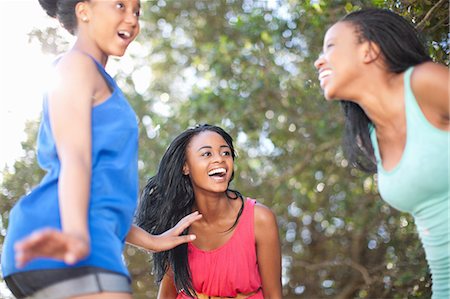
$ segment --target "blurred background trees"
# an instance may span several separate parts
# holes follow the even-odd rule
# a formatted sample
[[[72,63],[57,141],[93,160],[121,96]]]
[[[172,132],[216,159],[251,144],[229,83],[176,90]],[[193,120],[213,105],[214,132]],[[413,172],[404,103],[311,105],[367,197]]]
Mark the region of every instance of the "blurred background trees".
[[[321,93],[313,63],[321,51],[323,35],[328,27],[348,12],[362,7],[373,6],[392,9],[414,23],[426,41],[434,60],[448,65],[449,44],[448,31],[448,1],[437,0],[305,1],[283,0],[161,0],[142,2],[141,34],[121,61],[111,61],[110,70],[128,97],[140,120],[140,186],[156,171],[159,160],[172,138],[188,127],[198,123],[219,124],[234,137],[239,156],[236,162],[236,175],[233,187],[267,205],[278,215],[283,257],[283,291],[285,298],[430,298],[430,278],[423,251],[410,216],[395,211],[380,199],[376,187],[376,176],[369,176],[349,167],[340,147],[343,120],[339,104],[326,102]],[[4,170],[0,196],[0,245],[4,237],[10,209],[20,196],[31,189],[42,176],[35,159],[36,122],[30,122],[28,129],[28,140],[22,144],[26,155],[17,160],[13,168]],[[128,246],[124,252],[133,278],[134,298],[155,298],[158,291],[151,274],[151,255]],[[56,53],[66,50],[69,44],[63,42],[54,28],[33,31],[32,36],[41,42],[44,50]]]

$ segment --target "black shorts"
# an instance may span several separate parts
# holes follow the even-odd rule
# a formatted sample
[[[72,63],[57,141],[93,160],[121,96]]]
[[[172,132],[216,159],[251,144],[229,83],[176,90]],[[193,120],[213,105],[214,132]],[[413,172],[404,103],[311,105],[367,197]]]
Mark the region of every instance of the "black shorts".
[[[23,298],[30,297],[30,299],[56,299],[106,292],[128,293],[131,294],[131,284],[128,277],[118,273],[95,267],[81,267],[79,268],[70,268],[29,271],[13,274],[4,278],[5,282],[11,291],[18,299]]]

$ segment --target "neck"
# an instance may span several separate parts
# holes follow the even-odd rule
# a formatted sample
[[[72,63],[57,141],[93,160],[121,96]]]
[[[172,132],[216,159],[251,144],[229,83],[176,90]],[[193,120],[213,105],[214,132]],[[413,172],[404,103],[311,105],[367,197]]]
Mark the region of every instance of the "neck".
[[[207,223],[214,223],[219,221],[225,217],[230,214],[233,209],[230,198],[228,198],[225,192],[221,193],[213,193],[207,194],[198,192],[194,192],[195,196],[195,200],[194,209],[197,209],[202,216],[202,218],[200,221]]]
[[[73,50],[85,53],[85,54],[89,55],[95,59],[104,67],[106,66],[108,59],[108,55],[107,55],[97,47],[96,47],[92,45],[87,41],[86,41],[82,38],[78,38],[74,45],[72,49]]]
[[[364,84],[354,89],[358,91],[358,93],[353,95],[350,100],[359,105],[364,111],[368,117],[374,124],[377,128],[377,133],[381,130],[388,128],[398,127],[402,122],[404,114],[404,102],[403,100],[404,94],[403,73],[399,74],[394,74],[379,70],[376,70],[370,73],[371,80],[365,80]]]

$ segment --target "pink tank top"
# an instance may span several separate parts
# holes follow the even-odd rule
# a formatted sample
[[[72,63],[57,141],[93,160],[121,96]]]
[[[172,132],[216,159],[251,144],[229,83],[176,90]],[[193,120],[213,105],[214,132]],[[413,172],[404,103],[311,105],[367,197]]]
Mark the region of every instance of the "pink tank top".
[[[255,200],[247,198],[245,202],[243,211],[238,223],[231,237],[225,244],[218,248],[210,251],[201,250],[191,243],[188,244],[188,259],[194,287],[196,292],[210,296],[223,297],[235,297],[239,294],[257,293],[249,297],[253,299],[263,299],[261,280],[257,262],[256,247],[254,228],[254,210]],[[184,293],[179,293],[177,299],[188,298]]]

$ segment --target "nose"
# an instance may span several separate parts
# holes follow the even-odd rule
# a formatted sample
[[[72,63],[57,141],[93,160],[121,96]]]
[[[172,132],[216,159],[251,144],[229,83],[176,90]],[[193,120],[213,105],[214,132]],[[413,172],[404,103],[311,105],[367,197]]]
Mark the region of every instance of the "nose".
[[[320,68],[324,63],[323,53],[322,55],[321,53],[314,63],[314,65],[316,69],[320,69]]]
[[[134,27],[136,27],[138,25],[138,21],[139,17],[137,16],[136,15],[134,11],[130,11],[126,14],[125,21],[126,23],[130,24]]]
[[[221,163],[223,161],[223,157],[221,153],[216,153],[218,154],[214,154],[213,158],[213,162],[217,163]]]

